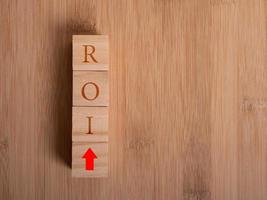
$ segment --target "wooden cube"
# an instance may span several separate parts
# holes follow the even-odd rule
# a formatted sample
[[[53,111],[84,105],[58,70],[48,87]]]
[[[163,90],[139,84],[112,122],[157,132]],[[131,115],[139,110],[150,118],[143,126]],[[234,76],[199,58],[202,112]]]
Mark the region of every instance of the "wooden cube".
[[[72,176],[75,177],[107,177],[108,175],[108,143],[99,143],[77,142],[73,142],[72,147]],[[91,157],[91,154],[88,155],[88,151],[91,151],[94,156],[95,154],[95,157]]]
[[[108,106],[109,104],[109,99],[108,76],[108,72],[83,71],[73,71],[73,106]]]
[[[108,62],[109,64],[108,57],[108,36],[102,35],[74,35],[73,38],[73,70],[108,70]]]
[[[108,142],[108,107],[73,107],[72,112],[72,141],[75,142]]]

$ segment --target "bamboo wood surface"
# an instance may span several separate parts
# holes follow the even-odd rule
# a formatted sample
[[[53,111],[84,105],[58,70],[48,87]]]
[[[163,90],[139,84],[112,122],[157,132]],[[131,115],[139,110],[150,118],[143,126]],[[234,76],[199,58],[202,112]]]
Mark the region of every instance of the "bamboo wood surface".
[[[110,199],[115,200],[164,200],[168,199],[195,200],[263,200],[267,198],[267,42],[267,4],[266,0],[113,0],[49,0],[7,1],[1,0],[0,13],[1,28],[0,35],[0,100],[0,199],[41,200],[90,200]],[[109,169],[110,173],[108,178],[82,179],[71,177],[71,127],[72,105],[72,76],[71,43],[73,34],[96,34],[109,35],[110,62],[109,67]]]

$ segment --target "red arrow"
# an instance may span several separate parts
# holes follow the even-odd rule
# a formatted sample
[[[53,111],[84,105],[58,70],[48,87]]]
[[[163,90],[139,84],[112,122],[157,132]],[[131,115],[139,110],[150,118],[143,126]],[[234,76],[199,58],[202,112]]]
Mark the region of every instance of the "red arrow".
[[[94,170],[94,159],[97,158],[97,157],[94,152],[93,152],[91,148],[89,148],[83,156],[84,157],[81,157],[86,159],[86,170]]]

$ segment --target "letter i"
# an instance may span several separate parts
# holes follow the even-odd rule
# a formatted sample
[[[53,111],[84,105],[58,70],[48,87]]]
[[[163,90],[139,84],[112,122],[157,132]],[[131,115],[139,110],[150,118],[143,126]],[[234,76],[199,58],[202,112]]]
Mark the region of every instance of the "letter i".
[[[86,118],[88,118],[88,130],[87,134],[93,134],[93,132],[91,130],[91,126],[92,118],[94,117],[90,116]]]

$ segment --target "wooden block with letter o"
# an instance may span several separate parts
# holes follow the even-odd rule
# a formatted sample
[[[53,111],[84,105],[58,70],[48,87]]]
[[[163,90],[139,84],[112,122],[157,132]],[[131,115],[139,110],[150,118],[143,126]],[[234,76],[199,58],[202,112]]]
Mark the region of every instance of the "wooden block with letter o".
[[[108,72],[85,71],[73,71],[73,106],[108,106],[109,104],[109,98],[108,79]]]
[[[100,35],[80,35],[76,36],[73,36],[73,97],[72,120],[72,177],[104,177],[108,176],[108,112],[109,100],[108,63],[108,37]]]

